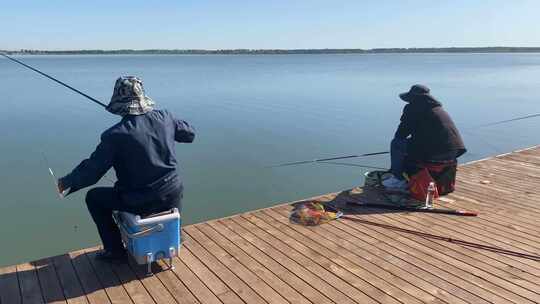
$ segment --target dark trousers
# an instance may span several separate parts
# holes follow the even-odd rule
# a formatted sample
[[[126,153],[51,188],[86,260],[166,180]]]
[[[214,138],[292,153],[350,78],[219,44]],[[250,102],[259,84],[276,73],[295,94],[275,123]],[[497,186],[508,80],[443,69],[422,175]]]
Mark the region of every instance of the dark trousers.
[[[408,155],[407,151],[410,144],[410,139],[406,139],[394,138],[391,142],[390,152],[391,156],[391,167],[390,172],[398,179],[404,179],[403,173],[407,172],[410,174],[411,169],[415,168],[416,162],[419,161],[431,162],[435,163],[448,161],[450,160],[454,160],[458,157],[464,153],[464,151],[459,151],[453,150],[438,154],[432,156],[427,159],[411,159]]]
[[[143,216],[168,210],[172,208],[176,208],[181,209],[182,190],[181,188],[163,196],[158,196],[156,200],[150,201],[143,203],[132,204],[123,200],[121,195],[113,187],[97,187],[87,191],[86,200],[87,207],[97,227],[98,232],[105,250],[109,251],[118,252],[124,250],[122,244],[120,232],[112,217],[113,210],[124,211]]]
[[[404,179],[403,174],[405,171],[405,163],[407,154],[407,150],[408,140],[406,139],[394,138],[391,142],[391,146],[390,150],[391,154],[391,167],[390,172],[398,179]]]

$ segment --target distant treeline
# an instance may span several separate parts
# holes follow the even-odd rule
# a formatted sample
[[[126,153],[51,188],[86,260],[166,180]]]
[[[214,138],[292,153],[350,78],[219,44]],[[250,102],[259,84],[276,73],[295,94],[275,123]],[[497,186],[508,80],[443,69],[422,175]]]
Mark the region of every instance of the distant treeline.
[[[447,48],[386,48],[364,49],[234,49],[212,50],[190,49],[157,49],[135,50],[131,49],[111,50],[39,50],[23,49],[15,51],[0,51],[9,54],[49,55],[66,55],[89,54],[99,55],[102,54],[183,54],[188,55],[221,54],[225,55],[248,54],[254,55],[261,54],[366,54],[389,53],[514,53],[518,52],[523,53],[527,53],[540,52],[540,47],[476,47],[472,48],[456,47],[451,47]]]

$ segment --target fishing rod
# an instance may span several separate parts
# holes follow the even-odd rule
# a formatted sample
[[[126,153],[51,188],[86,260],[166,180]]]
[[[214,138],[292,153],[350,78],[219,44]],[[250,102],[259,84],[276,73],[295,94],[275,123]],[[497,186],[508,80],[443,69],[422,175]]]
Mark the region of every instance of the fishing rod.
[[[108,106],[98,100],[86,94],[55,78],[49,75],[18,60],[9,56],[6,54],[2,52],[0,52],[0,56],[1,55],[14,62],[23,66],[44,76],[77,93],[87,98],[97,104],[105,108]]]
[[[530,118],[539,117],[540,115],[540,113],[536,114],[535,114],[523,116],[505,120],[489,123],[477,126],[480,127],[484,127],[491,126],[495,125],[502,124],[515,121],[522,120]]]
[[[374,169],[386,171],[390,170],[387,168],[373,166],[358,164],[353,163],[335,162],[329,161],[321,162],[323,164],[339,165],[343,166],[358,167],[372,169]]]
[[[391,153],[388,151],[383,151],[385,152],[380,152],[368,153],[357,155],[351,155],[335,157],[327,158],[316,159],[285,163],[280,164],[271,166],[269,166],[270,168],[279,167],[289,166],[303,164],[318,162],[322,162],[335,160],[346,159],[354,158],[371,156],[376,155],[387,154]]]
[[[395,205],[376,203],[363,203],[347,202],[347,204],[363,207],[382,209],[393,210],[398,210],[414,212],[434,213],[443,214],[465,216],[477,216],[479,213],[472,211],[461,210],[442,208],[426,208],[422,206],[413,206]]]
[[[498,247],[477,243],[454,238],[427,233],[408,229],[386,224],[374,222],[350,216],[342,216],[339,218],[362,224],[374,226],[386,229],[418,236],[423,238],[449,242],[459,245],[489,251],[496,253],[508,255],[532,260],[536,261],[540,261],[540,256],[523,252],[519,252]]]
[[[65,198],[66,195],[70,192],[70,188],[65,189],[61,192],[59,192],[59,181],[57,177],[56,177],[44,152],[42,150],[42,156],[45,163],[51,176],[56,190],[60,198],[61,199]]]

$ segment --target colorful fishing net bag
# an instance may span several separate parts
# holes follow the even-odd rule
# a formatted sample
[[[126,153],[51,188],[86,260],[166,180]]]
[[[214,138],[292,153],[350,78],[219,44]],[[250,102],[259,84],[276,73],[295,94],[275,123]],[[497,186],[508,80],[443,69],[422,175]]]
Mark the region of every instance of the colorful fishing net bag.
[[[289,218],[291,222],[302,225],[307,226],[313,226],[325,223],[338,218],[344,214],[340,211],[334,212],[330,211],[326,211],[324,206],[322,203],[314,202],[307,202],[295,205],[290,214]]]

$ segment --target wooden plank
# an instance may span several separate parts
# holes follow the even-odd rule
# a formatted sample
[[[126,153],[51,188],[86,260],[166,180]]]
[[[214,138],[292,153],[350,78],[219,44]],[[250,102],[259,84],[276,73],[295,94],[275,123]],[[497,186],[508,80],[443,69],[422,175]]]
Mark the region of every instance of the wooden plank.
[[[460,167],[459,174],[463,172],[471,173],[475,172],[482,175],[485,175],[490,178],[494,178],[497,176],[491,171],[495,170],[504,173],[502,174],[513,176],[520,175],[525,178],[530,179],[530,181],[540,180],[540,170],[529,170],[525,171],[521,170],[522,166],[513,164],[515,163],[499,160],[493,160],[493,161],[481,163],[477,163],[470,166]]]
[[[522,259],[518,259],[505,255],[483,250],[480,250],[475,252],[479,253],[478,254],[486,256],[506,264],[507,265],[506,270],[519,270],[520,272],[529,273],[536,276],[540,276],[540,270],[536,268],[529,266],[535,262]],[[436,233],[450,237],[467,241],[475,242],[476,240],[468,237],[468,236],[456,232],[445,227],[434,227],[430,229],[432,233]]]
[[[489,246],[495,246],[507,250],[522,251],[526,252],[526,250],[521,250],[523,249],[516,246],[514,246],[515,242],[493,237],[485,233],[478,229],[474,229],[469,227],[466,228],[461,225],[454,225],[452,226],[438,226],[431,228],[434,229],[439,228],[445,230],[445,235],[449,236],[454,238]],[[519,262],[535,269],[539,269],[540,266],[537,262],[512,256],[508,256],[509,259],[515,260]]]
[[[127,293],[133,302],[137,304],[141,303],[156,303],[144,286],[137,278],[133,272],[128,264],[124,263],[112,263],[111,266],[112,269],[119,279]]]
[[[133,303],[133,302],[122,285],[116,274],[112,270],[110,264],[95,259],[96,249],[85,250],[86,258],[94,270],[100,282],[112,303],[125,304],[129,304]]]
[[[187,266],[201,281],[205,283],[210,290],[216,295],[219,295],[231,291],[231,289],[217,276],[188,250],[181,250],[179,254],[180,259],[184,262]],[[189,240],[184,239],[183,242],[183,248]]]
[[[521,166],[515,166],[511,163],[498,161],[486,163],[481,163],[474,167],[470,167],[459,171],[458,176],[470,175],[474,176],[481,177],[485,180],[501,182],[505,182],[509,184],[513,187],[519,187],[525,185],[529,186],[540,181],[540,170],[533,170],[525,168],[525,169]],[[516,178],[521,182],[515,183]],[[534,190],[534,188],[530,188],[529,190]]]
[[[41,291],[41,289],[37,275],[33,265],[29,263],[24,263],[16,266],[19,283],[22,299],[22,303],[27,304],[44,303],[43,297]]]
[[[469,281],[467,273],[460,271],[454,270],[452,266],[444,261],[433,257],[429,250],[420,250],[416,245],[401,241],[400,236],[392,234],[381,228],[344,221],[340,221],[335,224],[340,227],[343,225],[353,229],[355,233],[362,234],[362,237],[373,237],[372,244],[387,251],[391,251],[403,259],[411,259],[417,261],[418,265],[423,265],[422,267],[431,273],[463,289],[473,293],[485,300],[496,303],[512,303],[512,302],[495,294],[490,290]]]
[[[329,233],[324,228],[308,229],[298,225],[288,225],[288,219],[286,214],[279,213],[274,210],[266,210],[263,212],[274,220],[272,221],[265,220],[269,223],[273,223],[279,230],[292,236],[296,235],[300,238],[305,239],[305,244],[313,244],[314,248],[321,247],[327,248],[347,260],[353,265],[349,269],[354,269],[354,265],[364,268],[378,277],[385,283],[390,286],[394,286],[406,292],[410,295],[424,302],[434,303],[444,301],[448,303],[466,303],[466,302],[432,285],[428,284],[421,280],[414,280],[414,278],[408,278],[404,279],[399,275],[408,274],[404,272],[388,271],[392,267],[387,267],[386,261],[377,260],[377,257],[368,255],[358,255],[349,250],[354,247],[342,246],[335,241],[335,235]],[[291,228],[280,228],[279,223],[286,227]],[[452,298],[451,302],[444,299]],[[409,301],[403,297],[402,301]],[[254,214],[259,216],[259,213]]]
[[[490,292],[491,293],[514,303],[533,303],[529,299],[525,298],[520,295],[502,288],[500,285],[505,285],[498,281],[496,285],[492,280],[493,277],[481,270],[473,267],[463,262],[459,261],[447,256],[444,252],[440,252],[434,249],[430,244],[426,244],[427,241],[422,238],[416,237],[402,233],[398,233],[385,229],[384,233],[389,236],[393,236],[392,239],[408,245],[416,251],[421,251],[436,259],[437,262],[442,262],[446,264],[448,268],[454,270],[452,271],[473,284]],[[384,222],[392,225],[396,225],[398,224],[385,218]],[[388,217],[381,215],[373,215],[380,221],[382,217]],[[372,227],[372,230],[378,230],[383,228],[376,227]]]
[[[245,283],[226,267],[195,241],[193,241],[189,235],[185,234],[185,238],[184,248],[190,251],[195,256],[213,272],[232,290],[247,303],[266,303],[266,301],[260,296],[249,286]]]
[[[196,276],[184,263],[181,259],[175,258],[175,268],[173,271],[178,278],[190,291],[199,301],[200,303],[217,304],[222,303],[222,301]],[[186,251],[185,249],[180,250],[180,254]],[[227,302],[223,301],[223,303],[235,303],[233,302]]]
[[[537,281],[538,276],[536,276],[520,270],[512,265],[520,266],[517,264],[513,263],[499,254],[490,254],[492,255],[483,254],[484,252],[480,250],[473,250],[463,246],[458,252],[473,258],[476,261],[490,263],[482,268],[489,269],[491,272],[507,279],[514,283],[524,285],[522,284],[529,285],[529,289],[536,291],[536,290],[540,291],[540,285],[532,283],[530,286],[528,282],[533,282]],[[411,227],[411,229],[424,229],[420,224],[429,224],[424,221],[420,221],[414,218],[406,220],[406,225]],[[444,242],[438,243],[448,249],[454,250],[453,248]],[[431,228],[432,232],[437,232],[438,230]],[[488,266],[493,264],[493,267]],[[448,252],[452,254],[452,251]]]
[[[2,304],[7,303],[21,303],[21,299],[20,290],[17,274],[16,266],[8,266],[0,269],[0,300]]]
[[[500,269],[495,267],[488,263],[490,261],[484,257],[483,259],[475,259],[465,253],[468,251],[472,252],[466,248],[453,246],[448,246],[448,243],[444,242],[434,242],[429,246],[433,249],[443,252],[451,257],[476,267],[481,270],[490,273],[487,275],[483,275],[483,277],[489,276],[489,274],[493,274],[493,281],[497,281],[508,289],[513,290],[517,293],[532,296],[531,291],[539,294],[540,288],[538,284],[533,283],[534,281],[538,281],[538,277],[530,276],[528,277],[532,280],[530,282],[509,272],[505,272]],[[408,229],[418,228],[413,221],[414,217],[410,217],[406,219],[401,220],[402,228],[410,227]],[[285,210],[280,209],[280,213],[282,216],[286,216]],[[509,282],[513,284],[507,284],[506,282]],[[432,225],[428,226],[432,229]],[[422,229],[418,229],[417,230],[422,231]]]
[[[241,300],[240,299],[237,294],[232,291],[228,291],[219,295],[218,297],[223,303],[232,304],[242,304],[245,303]]]
[[[155,273],[156,276],[167,289],[174,298],[178,304],[193,304],[200,303],[181,281],[175,275],[173,271],[166,268],[170,267],[162,261],[158,261],[157,264],[161,269],[168,269],[163,271],[159,271]]]
[[[45,303],[56,304],[63,303],[67,303],[61,288],[59,280],[57,275],[55,269],[53,262],[49,259],[41,259],[33,263],[37,273],[41,288],[42,293]]]
[[[62,255],[51,258],[53,263],[63,291],[63,293],[66,298],[67,302],[71,304],[88,303],[88,302],[82,287],[73,267],[71,260],[67,254]]]
[[[402,302],[412,303],[429,302],[434,303],[441,302],[435,297],[394,275],[389,273],[366,260],[355,256],[347,251],[322,237],[313,237],[318,231],[324,233],[319,227],[313,227],[310,229],[297,225],[290,225],[287,218],[278,214],[270,209],[264,211],[252,213],[251,219],[260,227],[266,227],[266,231],[280,231],[276,236],[285,235],[293,241],[303,246],[296,246],[300,249],[304,246],[318,252],[325,257],[334,262],[353,274],[363,279],[389,295]],[[369,295],[374,298],[378,298],[378,294]],[[270,224],[275,228],[270,228]],[[348,282],[352,281],[347,278]],[[343,274],[342,277],[346,278]]]
[[[275,274],[251,257],[241,249],[220,234],[210,226],[205,224],[200,224],[194,227],[211,239],[232,256],[242,263],[242,265],[251,271],[270,286],[291,303],[308,304],[311,302],[295,290]]]
[[[257,226],[247,219],[243,217],[233,217],[232,220],[251,231],[260,238],[281,252],[297,262],[323,280],[337,291],[345,295],[353,301],[364,303],[375,303],[379,300],[389,301],[387,303],[394,303],[398,301],[363,281],[359,278],[350,275],[338,265],[320,256],[312,250],[307,250],[304,252],[299,251],[289,246],[290,244],[281,239],[275,237],[267,231]],[[378,294],[379,298],[376,300],[370,297],[364,291],[370,294]],[[338,275],[343,274],[352,280],[349,282]],[[332,298],[332,299],[339,302],[344,296]],[[363,291],[358,289],[360,286],[365,289]]]
[[[268,303],[281,304],[289,303],[286,299],[278,293],[263,280],[252,272],[256,270],[252,268],[249,269],[237,260],[235,256],[231,255],[198,229],[196,225],[192,226],[186,227],[185,232],[203,248],[204,248],[239,278],[250,287],[262,298]]]
[[[488,175],[477,171],[471,172],[464,171],[466,172],[460,172],[457,178],[458,191],[460,189],[466,190],[468,188],[473,191],[479,192],[483,190],[488,192],[487,194],[492,194],[502,195],[501,198],[505,198],[518,199],[518,201],[512,203],[510,206],[514,205],[518,207],[538,213],[538,207],[534,202],[540,198],[540,194],[535,191],[537,182],[535,181],[520,182],[516,184],[515,179],[520,180],[526,178],[518,175],[510,175],[506,176],[500,171],[494,171]]]
[[[372,246],[371,247],[410,263],[425,271],[424,275],[428,277],[434,278],[433,282],[449,291],[454,290],[454,294],[468,300],[471,296],[471,294],[482,299],[469,302],[472,303],[492,302],[489,297],[484,296],[490,292],[479,288],[478,288],[452,272],[447,271],[450,268],[437,262],[433,263],[433,260],[429,259],[430,256],[415,250],[401,243],[389,241],[385,238],[381,238],[377,231],[371,230],[367,227],[358,225],[350,225],[344,221],[335,221],[328,224]],[[387,260],[397,262],[394,258]],[[399,265],[405,266],[402,262]]]
[[[212,221],[206,223],[223,237],[224,241],[234,244],[252,258],[266,267],[271,272],[277,276],[293,289],[313,303],[331,303],[330,299],[307,283],[290,270],[274,260],[272,257],[265,252],[260,250],[242,237],[241,234],[233,231],[218,221]],[[293,303],[305,303],[301,298],[299,299],[295,296],[288,296],[287,299]]]
[[[495,188],[492,184],[484,185],[480,183],[473,183],[461,177],[457,179],[459,193],[464,192],[468,196],[485,201],[489,200],[490,203],[502,208],[509,209],[519,208],[520,209],[515,211],[523,211],[519,215],[524,218],[534,219],[534,215],[539,213],[538,209],[534,207],[532,208],[527,206],[524,202],[528,202],[532,193],[529,193],[525,195],[519,193],[522,191],[510,190],[504,190],[500,188]]]
[[[532,284],[520,278],[515,279],[515,276],[504,272],[492,266],[489,259],[477,260],[464,253],[462,248],[456,247],[460,250],[457,250],[454,246],[453,250],[448,250],[448,246],[440,245],[444,242],[431,241],[429,242],[423,242],[431,248],[440,252],[443,252],[447,255],[455,259],[463,262],[480,270],[484,274],[480,275],[484,278],[489,278],[491,282],[496,282],[501,286],[516,293],[527,296],[531,296],[530,292],[531,288],[536,290],[536,292],[540,291],[538,284]],[[411,226],[422,229],[411,223],[413,220],[395,220],[394,224],[400,224],[404,227]],[[522,289],[526,286],[530,290]],[[537,279],[532,282],[539,280]]]
[[[494,200],[494,203],[507,208],[517,207],[537,215],[540,212],[537,205],[533,203],[540,198],[540,195],[530,190],[535,186],[524,187],[516,186],[514,184],[509,184],[503,180],[488,179],[489,183],[487,184],[481,183],[486,179],[481,176],[477,176],[461,173],[457,179],[458,186],[458,190],[462,190],[468,193],[479,195],[485,199],[490,199]],[[505,204],[509,202],[509,205]]]
[[[70,258],[87,298],[90,303],[101,304],[111,303],[108,297],[98,279],[93,269],[89,263],[87,259],[84,251],[80,250],[81,251],[77,251],[69,253]]]
[[[533,221],[519,216],[519,214],[523,214],[523,211],[514,209],[495,207],[494,206],[490,207],[487,203],[480,198],[480,200],[476,199],[472,195],[468,194],[465,196],[459,192],[453,192],[455,193],[447,194],[446,198],[458,201],[462,201],[470,206],[466,208],[475,210],[479,209],[480,211],[487,212],[492,215],[496,215],[500,217],[505,217],[512,220],[512,225],[518,225],[527,229],[527,230],[532,232],[535,231],[539,233],[538,228],[535,222]],[[479,208],[486,208],[482,209]]]
[[[320,278],[317,273],[313,273],[294,259],[291,258],[256,236],[251,227],[247,229],[241,225],[232,220],[232,218],[229,218],[218,221],[229,229],[242,236],[242,238],[262,252],[266,253],[274,259],[273,260],[289,270],[313,288],[321,292],[326,297],[333,301],[335,303],[354,303],[351,299]]]
[[[413,284],[427,291],[432,291],[443,300],[449,303],[490,303],[485,300],[427,271],[426,268],[420,267],[411,258],[403,259],[393,254],[395,250],[386,251],[366,241],[355,233],[346,228],[342,230],[330,223],[329,225],[323,225],[322,228],[331,234],[329,239],[344,247],[348,250],[371,260],[381,267],[396,274],[401,277],[408,280]]]
[[[531,233],[535,231],[530,228],[534,226],[524,225],[513,220],[512,217],[506,216],[493,212],[493,210],[482,206],[475,206],[474,210],[478,211],[480,215],[477,219],[478,222],[494,227],[499,227],[504,230],[517,235],[523,238],[530,239],[531,241],[540,242],[540,236],[536,233]],[[451,199],[447,196],[442,203],[440,200],[436,203],[444,207],[456,209],[470,209],[471,207],[467,201],[458,199]]]
[[[167,289],[157,277],[153,275],[147,275],[147,265],[138,265],[134,260],[130,258],[129,261],[129,265],[137,277],[146,289],[155,302],[159,304],[164,303],[176,303],[174,298]],[[152,262],[151,268],[153,273],[164,271],[165,270],[158,265]]]
[[[534,236],[518,232],[501,225],[493,224],[487,221],[483,221],[483,217],[487,218],[490,214],[486,214],[475,218],[474,219],[461,217],[441,217],[437,221],[442,224],[455,225],[464,225],[474,231],[479,235],[485,235],[485,234],[498,239],[509,239],[511,240],[510,244],[517,248],[529,248],[530,250],[540,251],[540,240],[537,241]],[[419,214],[418,218],[431,218],[425,214]]]

